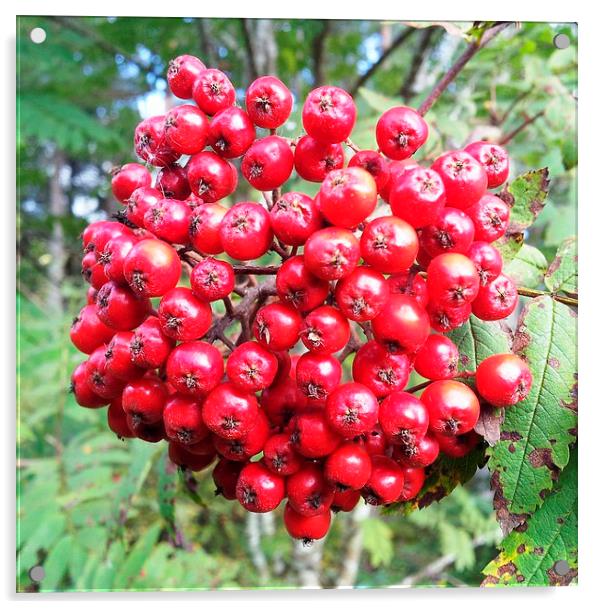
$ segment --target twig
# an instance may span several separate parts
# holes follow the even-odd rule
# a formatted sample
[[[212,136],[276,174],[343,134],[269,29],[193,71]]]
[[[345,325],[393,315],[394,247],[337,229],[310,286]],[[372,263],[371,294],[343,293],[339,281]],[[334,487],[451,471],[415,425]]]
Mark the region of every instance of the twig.
[[[430,385],[434,381],[428,380],[403,390],[408,393],[414,393],[424,389]],[[472,371],[464,371],[455,376],[452,380],[464,380],[475,376],[476,372]]]
[[[350,138],[348,138],[344,143],[354,152],[356,153],[360,151],[360,148],[356,145],[354,144]]]
[[[248,19],[242,18],[241,22],[243,37],[247,52],[247,58],[250,75],[250,79],[253,80],[257,79],[258,75],[258,69],[255,60],[255,51],[251,33],[249,27]]]
[[[449,85],[458,75],[471,58],[482,48],[488,44],[492,39],[511,24],[511,22],[502,22],[496,24],[482,34],[480,40],[472,42],[437,84],[417,110],[423,117]]]
[[[563,296],[557,294],[539,290],[523,287],[518,287],[517,290],[519,294],[526,297],[535,298],[541,296],[549,296],[558,301],[570,306],[578,307],[578,298]]]
[[[332,22],[328,20],[322,20],[322,28],[313,41],[312,47],[313,51],[312,55],[314,79],[314,86],[321,86],[324,82],[324,66],[323,57],[326,39],[330,31]]]
[[[280,267],[273,265],[262,266],[246,265],[233,265],[234,273],[237,274],[268,275],[273,275],[277,273]]]
[[[341,363],[352,353],[357,352],[362,345],[356,332],[352,328],[350,339],[347,344],[342,351],[338,358]]]
[[[437,28],[431,27],[424,29],[420,37],[419,43],[413,56],[409,71],[400,90],[400,94],[403,99],[407,99],[411,96],[413,87],[418,73],[426,58],[425,55],[431,40]]]
[[[224,306],[225,304],[226,314],[232,316],[234,315],[234,308],[231,300],[230,297],[226,296],[223,300]]]
[[[521,132],[528,126],[534,122],[546,113],[543,110],[530,117],[528,115],[526,118],[520,125],[505,136],[499,141],[499,145],[505,145]]]

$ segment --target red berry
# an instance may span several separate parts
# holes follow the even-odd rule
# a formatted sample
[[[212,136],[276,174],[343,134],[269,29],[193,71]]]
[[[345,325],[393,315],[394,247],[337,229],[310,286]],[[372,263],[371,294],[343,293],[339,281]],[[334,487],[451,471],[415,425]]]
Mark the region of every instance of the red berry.
[[[267,129],[276,129],[284,124],[289,117],[292,109],[293,99],[291,92],[280,80],[273,76],[262,76],[251,83],[246,92],[246,107],[251,120],[259,127]]]
[[[105,399],[96,393],[89,379],[90,374],[88,370],[88,359],[78,365],[74,370],[71,377],[71,382],[70,389],[74,396],[75,400],[80,406],[88,408],[97,408],[105,406],[109,400]]]
[[[253,333],[257,341],[272,351],[290,350],[298,340],[301,329],[302,320],[299,314],[294,308],[284,304],[276,302],[263,307],[258,311],[253,324]]]
[[[413,297],[421,306],[425,307],[428,302],[428,291],[425,278],[411,270],[391,275],[387,278],[388,286],[391,294],[401,294]]]
[[[366,387],[358,383],[346,383],[335,389],[328,397],[325,411],[328,422],[335,431],[344,438],[351,438],[371,430],[377,422],[379,406],[374,394]]]
[[[245,463],[235,462],[220,458],[217,463],[212,473],[212,477],[216,487],[215,494],[221,495],[227,500],[232,500],[236,499],[236,486],[240,473]]]
[[[112,173],[111,185],[113,194],[118,201],[125,204],[135,190],[142,187],[150,187],[152,178],[148,170],[142,165],[135,163],[129,163],[115,169]]]
[[[387,439],[394,444],[414,445],[424,437],[429,427],[429,415],[423,403],[412,395],[404,392],[394,392],[384,399],[379,409],[379,423]]]
[[[116,377],[108,370],[107,363],[105,356],[105,346],[101,345],[89,357],[85,369],[85,378],[88,384],[89,389],[102,398],[105,404],[119,395],[120,395],[123,388],[124,382]]]
[[[226,108],[234,105],[236,98],[236,93],[234,87],[229,79],[222,71],[215,69],[205,69],[199,73],[192,88],[192,97],[201,110],[205,113],[211,116]]]
[[[376,339],[395,352],[400,351],[410,353],[416,352],[425,342],[429,334],[430,328],[428,315],[422,306],[417,303],[415,299],[409,296],[398,294],[392,294],[382,310],[372,321],[372,328]]]
[[[349,489],[345,490],[335,492],[331,508],[333,512],[351,512],[357,505],[361,497],[360,491]]]
[[[190,221],[191,211],[190,207],[183,201],[175,199],[162,199],[146,212],[144,218],[144,227],[149,231],[158,237],[170,243],[181,244],[186,244],[189,238],[188,229]]]
[[[411,467],[412,468],[423,468],[433,464],[439,455],[439,445],[437,439],[434,434],[428,433],[415,444],[411,444],[395,446],[393,453],[395,461],[403,468]]]
[[[235,278],[234,271],[230,263],[210,257],[206,257],[197,262],[190,275],[190,282],[193,294],[201,300],[211,302],[225,298],[233,291],[235,283]]]
[[[430,263],[427,270],[427,285],[429,293],[429,302],[452,308],[462,306],[473,301],[476,297],[479,290],[480,279],[475,266],[469,258],[461,254],[453,253],[447,253],[435,257]]]
[[[285,261],[276,274],[276,289],[281,300],[293,306],[301,312],[311,311],[323,303],[328,295],[329,291],[329,284],[313,275],[306,269],[303,256],[293,256]]]
[[[105,357],[107,364],[107,369],[110,374],[124,381],[130,381],[138,378],[146,373],[146,369],[136,365],[133,360],[130,348],[134,333],[129,331],[117,332],[112,338],[105,351]]]
[[[341,143],[349,137],[355,124],[357,111],[353,99],[347,92],[340,88],[332,86],[322,86],[311,91],[308,95],[303,106],[302,113],[303,126],[308,134],[319,141],[327,143]]]
[[[424,468],[418,467],[404,467],[402,468],[404,479],[403,489],[397,501],[408,501],[415,498],[423,487],[426,476]]]
[[[306,400],[304,396],[298,388],[295,380],[289,377],[285,377],[268,388],[264,389],[261,395],[261,402],[262,406],[270,420],[276,426],[282,428],[286,426],[295,414],[305,408],[306,404]]]
[[[395,391],[401,391],[406,386],[410,372],[410,361],[407,355],[403,354],[390,353],[387,349],[372,339],[360,347],[353,361],[353,379],[369,388],[378,399],[384,397]]]
[[[390,202],[390,196],[393,185],[397,183],[406,170],[417,167],[419,167],[418,163],[412,159],[409,158],[401,161],[391,161],[388,163],[389,179],[383,187],[379,190],[379,194],[384,201],[388,203]]]
[[[333,225],[345,228],[351,228],[356,226],[367,218],[375,210],[377,199],[376,183],[370,174],[364,169],[357,167],[344,168],[332,171],[325,177],[319,192],[319,208],[322,215]]]
[[[196,106],[190,105],[182,105],[171,109],[166,115],[165,120],[165,135],[167,144],[175,151],[181,154],[192,155],[202,151],[205,147],[209,134],[209,122],[205,116]]]
[[[217,113],[212,119],[209,130],[208,143],[215,151],[219,155],[224,158],[230,159],[242,156],[248,149],[255,139],[255,129],[253,124],[247,113],[237,107],[232,106]]]
[[[285,497],[285,484],[283,478],[270,471],[261,463],[249,463],[241,470],[236,487],[236,496],[238,500],[245,509],[249,511],[262,513],[271,511],[275,509]]]
[[[474,238],[479,241],[484,241],[490,243],[497,240],[505,233],[509,223],[510,211],[507,204],[503,200],[496,196],[487,193],[476,202],[476,203],[466,210],[466,214],[472,219],[475,229],[475,234]]]
[[[443,253],[460,253],[465,254],[468,250],[474,239],[474,225],[471,219],[463,212],[458,209],[448,207],[443,209],[434,223],[424,227],[421,234],[420,244],[432,258]]]
[[[317,140],[309,135],[305,135],[298,140],[294,150],[294,163],[296,171],[303,180],[314,182],[322,182],[329,173],[334,170],[339,170],[343,167],[345,158],[343,148],[340,143],[325,143]]]
[[[228,358],[226,366],[226,373],[233,384],[243,390],[254,393],[268,387],[273,383],[278,367],[278,361],[275,355],[256,342],[247,341],[235,348]]]
[[[206,203],[214,203],[230,195],[235,191],[237,184],[237,171],[230,163],[213,152],[203,151],[192,156],[187,165],[188,179],[192,192]]]
[[[326,456],[333,452],[340,443],[340,436],[330,427],[322,410],[312,410],[295,415],[290,422],[290,438],[293,445],[298,453],[303,456],[312,459],[321,458]]]
[[[267,252],[272,243],[273,236],[269,214],[261,205],[251,202],[241,202],[230,208],[223,218],[219,228],[222,247],[229,256],[238,260],[249,260],[258,258]]]
[[[357,265],[360,258],[360,249],[358,240],[350,230],[334,227],[330,227],[320,230],[311,235],[304,246],[304,259],[307,269],[316,276],[327,281],[340,279],[350,274]]]
[[[339,385],[342,375],[342,367],[339,361],[331,355],[309,353],[305,353],[299,359],[296,368],[296,381],[299,388],[306,397],[308,401],[308,405],[316,405],[323,404],[331,392]]]
[[[477,202],[485,193],[487,188],[487,175],[482,165],[466,152],[460,150],[447,152],[437,157],[431,168],[439,174],[445,187],[446,199],[446,205],[461,209],[467,209]]]
[[[97,309],[95,305],[87,305],[80,310],[78,315],[73,321],[70,331],[70,336],[71,340],[78,350],[89,355],[98,347],[110,341],[115,332],[115,330],[105,325],[98,317],[96,313]]]
[[[431,326],[433,330],[440,332],[447,332],[459,327],[467,321],[471,314],[471,303],[466,303],[458,307],[452,307],[438,303],[428,303],[427,310]]]
[[[384,273],[395,273],[404,271],[410,268],[414,261],[418,252],[418,238],[414,229],[406,222],[394,216],[382,216],[369,222],[362,234],[360,242],[361,255],[365,262],[377,270]]]
[[[389,297],[389,288],[387,282],[380,273],[368,267],[362,266],[357,268],[348,276],[342,279],[337,283],[335,295],[338,306],[347,318],[357,322],[372,320],[383,308]]]
[[[221,382],[224,371],[222,356],[215,347],[207,343],[196,341],[181,344],[174,348],[168,358],[166,368],[167,380],[180,393],[198,398],[202,398]]]
[[[385,436],[380,426],[376,424],[372,430],[355,438],[354,441],[362,446],[371,456],[376,455],[384,455],[388,448],[388,444]]]
[[[478,366],[476,372],[476,386],[479,393],[487,402],[496,407],[504,407],[513,405],[525,399],[529,393],[533,379],[532,374],[526,362],[514,354],[496,354],[485,359]]]
[[[186,169],[177,164],[173,164],[160,169],[156,177],[155,184],[155,188],[160,191],[163,197],[167,199],[185,200],[191,193],[190,185],[188,181]]]
[[[431,334],[424,345],[418,352],[414,361],[414,366],[418,374],[430,380],[443,380],[453,378],[458,372],[459,352],[457,346],[447,337],[437,334]]]
[[[169,443],[168,454],[171,461],[180,467],[196,472],[204,470],[212,464],[215,459],[215,451],[209,454],[197,454],[190,451],[177,442],[171,441]]]
[[[437,439],[441,453],[452,458],[461,458],[467,455],[481,442],[482,438],[473,430],[465,434],[453,436],[437,435]]]
[[[408,169],[401,174],[398,179],[392,182],[390,193],[390,203],[393,214],[407,222],[415,228],[419,228],[435,222],[445,203],[445,189],[441,178],[435,171],[417,166]]]
[[[144,239],[133,246],[124,261],[124,276],[133,291],[143,297],[149,297],[162,296],[177,285],[181,272],[181,262],[177,253],[174,249],[164,242],[156,239]]]
[[[381,155],[377,152],[373,150],[364,150],[355,153],[349,162],[348,167],[359,167],[371,174],[376,184],[379,194],[388,183],[390,178],[389,165],[388,161]]]
[[[135,190],[126,202],[127,206],[126,216],[129,221],[139,227],[144,227],[144,217],[147,211],[160,201],[163,197],[157,189],[148,187],[143,187]]]
[[[348,442],[341,445],[327,458],[324,464],[324,475],[327,481],[340,490],[348,489],[359,490],[367,483],[370,477],[372,467],[370,457],[364,448],[360,445],[352,442]]]
[[[134,144],[136,153],[141,159],[154,166],[160,167],[169,165],[176,161],[180,155],[169,147],[166,140],[165,133],[165,117],[161,115],[145,119],[136,127],[134,134]]]
[[[175,96],[182,99],[190,99],[192,96],[192,89],[195,81],[199,74],[206,69],[205,65],[196,57],[189,55],[180,55],[169,62],[167,73],[167,80],[170,89]]]
[[[208,428],[214,433],[226,439],[239,439],[247,435],[252,428],[258,415],[259,407],[256,398],[251,394],[240,389],[231,383],[224,383],[219,385],[209,393],[203,405],[203,419]]]
[[[487,175],[488,183],[488,188],[495,188],[501,185],[507,180],[509,173],[509,159],[507,151],[502,147],[498,145],[486,142],[478,141],[470,144],[464,149],[467,153],[474,157],[484,168]]]
[[[372,471],[369,479],[362,491],[362,495],[367,503],[371,505],[380,505],[392,503],[398,499],[404,487],[404,480],[403,471],[399,465],[389,457],[376,455],[372,457]]]
[[[161,300],[158,310],[158,317],[161,329],[164,335],[178,341],[192,341],[202,338],[210,328],[212,321],[212,313],[210,305],[206,301],[196,298],[190,288],[176,287],[165,294]]]
[[[118,222],[108,221],[100,221],[91,224],[82,232],[82,241],[84,252],[87,253],[93,251],[98,252],[102,252],[109,240],[122,235],[133,235],[133,231],[129,228]]]
[[[466,255],[471,259],[479,275],[481,286],[486,286],[500,275],[503,265],[502,257],[498,249],[488,243],[481,241],[475,241],[470,247]]]
[[[473,391],[465,384],[452,380],[434,381],[425,389],[420,398],[428,410],[429,418],[429,428],[435,433],[447,435],[458,435],[466,433],[473,429],[479,417],[480,411],[479,401]]]
[[[150,443],[157,443],[167,439],[165,432],[164,426],[162,421],[151,425],[147,425],[143,423],[136,425],[133,419],[127,414],[127,421],[128,425],[137,438]]]
[[[286,491],[290,506],[299,514],[306,517],[313,516],[326,512],[330,509],[334,495],[334,489],[324,477],[321,467],[314,464],[307,464],[298,471],[287,478],[286,485]]]
[[[305,317],[301,333],[301,338],[305,346],[312,352],[326,354],[334,353],[340,350],[348,343],[350,336],[350,330],[349,323],[339,310],[327,305],[315,309]]]
[[[174,345],[174,341],[162,333],[160,322],[157,317],[149,317],[134,331],[130,345],[130,352],[132,361],[137,365],[144,368],[151,369],[158,368],[164,364]]]
[[[136,427],[141,423],[151,425],[159,422],[162,418],[168,394],[164,383],[158,377],[148,376],[139,379],[130,381],[123,389],[122,398],[122,407],[126,414],[130,416]]]
[[[288,434],[280,433],[271,436],[265,443],[263,450],[264,455],[263,462],[269,470],[281,476],[289,476],[299,471],[303,464],[303,460],[295,451]]]
[[[206,203],[195,208],[190,217],[189,235],[190,241],[193,247],[197,252],[208,255],[220,254],[224,251],[222,246],[219,232],[219,228],[222,220],[228,210],[220,205],[213,203]]]
[[[321,228],[323,223],[318,207],[315,201],[305,194],[296,192],[284,193],[273,206],[270,212],[271,225],[277,238],[287,245],[298,246],[303,245],[311,235]]]
[[[98,262],[104,269],[105,274],[109,280],[111,280],[122,285],[128,285],[124,275],[124,265],[125,259],[133,247],[138,241],[137,237],[129,235],[121,235],[108,241],[102,252],[96,252],[98,258]]]
[[[228,439],[218,436],[213,437],[214,446],[220,455],[233,461],[246,461],[263,451],[264,446],[270,435],[270,428],[268,418],[262,410],[259,410],[254,422],[246,434],[242,438],[236,439]]]
[[[123,409],[120,396],[111,401],[107,410],[107,423],[109,428],[116,434],[119,439],[130,438],[136,437],[134,433],[131,430],[128,424],[126,415]]]
[[[284,512],[284,523],[287,531],[292,538],[303,540],[303,544],[308,544],[315,540],[320,539],[326,536],[330,527],[331,518],[331,514],[328,510],[321,514],[314,516],[302,516],[295,511],[287,501]]]
[[[97,314],[100,320],[106,325],[118,331],[131,330],[140,325],[148,315],[151,309],[149,298],[139,297],[129,288],[120,286],[113,282],[108,282],[100,288],[97,298]]]
[[[246,152],[241,163],[241,172],[250,184],[259,191],[270,191],[280,187],[286,182],[292,173],[294,161],[293,153],[290,146],[286,140],[278,136],[273,135],[255,141]]]
[[[412,108],[402,106],[388,109],[379,119],[376,126],[376,139],[381,152],[389,158],[396,160],[403,160],[411,156],[426,142],[428,135],[428,127],[422,116]]]
[[[481,320],[490,321],[504,319],[514,312],[518,302],[518,294],[517,289],[513,281],[503,273],[487,285],[480,288],[477,296],[472,305],[472,313]]]

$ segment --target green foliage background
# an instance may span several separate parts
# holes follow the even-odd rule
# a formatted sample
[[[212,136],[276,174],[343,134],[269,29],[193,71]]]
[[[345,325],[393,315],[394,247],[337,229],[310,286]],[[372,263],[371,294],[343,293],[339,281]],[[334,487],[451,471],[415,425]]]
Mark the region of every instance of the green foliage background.
[[[297,566],[304,555],[287,537],[277,515],[274,519],[248,517],[237,504],[213,499],[210,475],[201,475],[196,493],[184,492],[185,485],[164,459],[164,447],[119,441],[106,428],[105,412],[80,409],[67,391],[71,369],[82,359],[68,341],[69,322],[84,302],[85,286],[79,275],[80,247],[78,236],[87,221],[110,215],[119,207],[111,200],[108,173],[112,166],[133,160],[132,135],[141,111],[153,104],[174,104],[165,92],[166,62],[177,54],[192,53],[227,71],[241,92],[257,68],[262,49],[250,54],[243,41],[245,27],[255,45],[267,25],[275,44],[274,67],[279,77],[290,85],[296,98],[290,136],[299,133],[301,99],[318,82],[328,82],[356,91],[360,119],[352,137],[359,147],[374,147],[373,129],[378,113],[399,102],[418,105],[467,44],[463,34],[471,24],[417,24],[280,20],[266,23],[231,19],[184,19],[24,17],[18,23],[18,321],[18,590],[194,589],[224,587],[292,587],[304,582]],[[428,161],[442,151],[485,136],[500,140],[532,117],[537,117],[507,143],[513,161],[512,178],[532,169],[548,167],[550,182],[546,203],[535,224],[513,212],[528,244],[506,250],[508,272],[523,286],[576,295],[576,181],[576,29],[572,26],[528,23],[501,35],[477,54],[427,115],[432,135],[419,157]],[[466,486],[457,488],[445,500],[418,511],[339,515],[322,549],[318,575],[321,586],[338,586],[351,538],[359,540],[358,572],[349,585],[374,586],[407,583],[450,586],[481,584],[483,567],[496,557],[501,534],[492,509],[487,470],[480,470]],[[502,329],[480,328],[477,322],[457,332],[456,340],[474,361],[507,342]],[[509,571],[521,542],[530,544],[529,532],[514,532],[504,542],[501,554],[487,568],[488,583],[524,583]],[[554,466],[534,490],[556,489],[557,471],[567,465],[571,417],[563,409]],[[553,330],[564,342],[558,348],[574,367],[574,330],[568,321]],[[520,510],[535,510],[534,523],[547,521],[549,508],[539,495],[519,501]],[[537,561],[529,551],[520,558],[519,567],[533,571],[527,583],[554,583],[532,567]],[[432,483],[447,492],[476,469],[476,462],[459,474]],[[552,331],[534,310],[524,321],[527,334]],[[573,557],[576,552],[576,523],[558,533]],[[492,468],[514,467],[496,446],[488,450]],[[502,523],[515,522],[516,512],[501,516],[499,499],[505,494],[504,479],[496,490],[498,517]],[[359,79],[392,43],[395,48],[364,83]],[[33,27],[44,27],[48,36],[43,45],[33,45],[28,34]],[[47,573],[41,584],[32,584],[27,571],[42,563]],[[557,51],[551,41],[556,33],[568,34],[571,46]],[[533,403],[531,413],[545,423],[547,404]],[[575,459],[558,484],[577,490],[569,478]],[[521,420],[503,424],[507,434],[521,428]],[[516,180],[513,194],[519,201],[525,183]],[[570,401],[570,381],[563,379],[566,400]],[[560,246],[558,264],[547,270]],[[255,196],[241,188],[237,196]]]

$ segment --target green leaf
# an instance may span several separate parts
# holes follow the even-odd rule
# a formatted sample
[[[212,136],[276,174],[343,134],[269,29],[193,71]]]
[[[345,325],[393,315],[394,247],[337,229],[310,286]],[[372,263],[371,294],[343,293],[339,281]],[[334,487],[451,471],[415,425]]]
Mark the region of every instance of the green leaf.
[[[536,288],[542,283],[547,267],[547,261],[543,253],[536,248],[525,243],[512,261],[504,266],[504,273],[519,285],[529,288]]]
[[[492,244],[500,253],[502,257],[504,265],[508,264],[517,256],[524,244],[524,234],[520,232],[516,233],[507,233]]]
[[[507,232],[511,234],[519,233],[530,227],[544,207],[549,189],[549,173],[547,167],[537,170],[533,170],[519,176],[508,185],[501,196],[511,207],[509,226]]]
[[[573,450],[569,464],[561,474],[554,489],[544,502],[518,531],[514,531],[502,541],[500,554],[486,566],[483,572],[486,576],[483,586],[513,586],[517,585],[532,586],[568,585],[577,575],[577,505],[578,501],[577,462],[577,451]],[[559,561],[566,561],[568,568],[567,573],[559,572],[554,568]]]
[[[400,105],[398,100],[383,95],[367,88],[361,87],[358,92],[361,97],[367,102],[369,106],[378,112],[382,113],[391,108]]]
[[[485,322],[472,315],[468,321],[458,328],[447,333],[448,337],[457,345],[460,353],[459,371],[475,371],[478,364],[484,359],[496,353],[510,352],[509,336],[501,324],[497,322]]]
[[[66,526],[66,519],[64,515],[59,513],[52,513],[47,517],[43,518],[35,531],[24,545],[18,556],[18,573],[26,572],[34,566],[38,565],[38,550],[50,550],[56,542],[61,538]]]
[[[382,565],[389,565],[394,556],[393,535],[393,531],[385,522],[378,518],[367,518],[361,522],[363,538],[363,547],[368,553],[370,558],[370,562],[373,567],[378,567]]]
[[[144,535],[140,537],[131,550],[121,568],[115,577],[113,587],[116,590],[126,590],[130,588],[134,580],[140,573],[145,562],[151,553],[157,541],[161,527],[160,523],[156,523],[148,529]]]
[[[177,488],[177,466],[170,460],[166,450],[161,456],[157,463],[158,477],[158,489],[159,511],[166,523],[169,533],[172,538],[176,536],[175,511],[175,500]]]
[[[577,239],[574,237],[570,237],[563,242],[559,247],[555,258],[548,268],[544,278],[545,284],[549,290],[555,293],[560,292],[564,292],[570,295],[577,295],[577,279],[578,275],[577,258]]]
[[[494,503],[498,519],[504,531],[509,531],[524,521],[542,503],[544,491],[551,489],[558,470],[565,467],[569,458],[569,446],[576,440],[576,328],[576,315],[571,308],[545,295],[530,301],[522,312],[515,335],[513,350],[527,362],[533,375],[532,387],[526,399],[505,410],[505,419],[501,427],[501,440],[488,450],[490,457],[488,465],[492,475],[492,486],[495,492]]]
[[[449,522],[443,521],[439,524],[439,530],[441,546],[441,553],[444,555],[455,555],[454,566],[460,571],[474,567],[475,561],[475,556],[472,539],[467,531]]]
[[[55,591],[59,589],[59,585],[64,576],[67,571],[71,549],[73,542],[73,538],[68,535],[59,540],[56,545],[52,548],[44,562],[45,575],[40,587],[41,591]]]

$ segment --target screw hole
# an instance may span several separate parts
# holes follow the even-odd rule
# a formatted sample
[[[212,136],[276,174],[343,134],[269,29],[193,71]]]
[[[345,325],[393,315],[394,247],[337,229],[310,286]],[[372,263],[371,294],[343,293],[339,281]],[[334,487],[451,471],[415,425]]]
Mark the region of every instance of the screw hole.
[[[40,582],[44,579],[45,575],[45,571],[43,566],[38,565],[31,568],[29,572],[30,579],[34,582]]]
[[[557,34],[553,40],[554,46],[558,49],[563,50],[569,47],[570,43],[569,37],[565,34]]]
[[[30,33],[30,38],[34,44],[40,44],[45,41],[47,36],[46,32],[43,28],[37,27],[32,29]]]
[[[568,563],[566,560],[558,560],[554,565],[554,570],[556,574],[560,576],[564,576],[568,574],[570,570]]]

